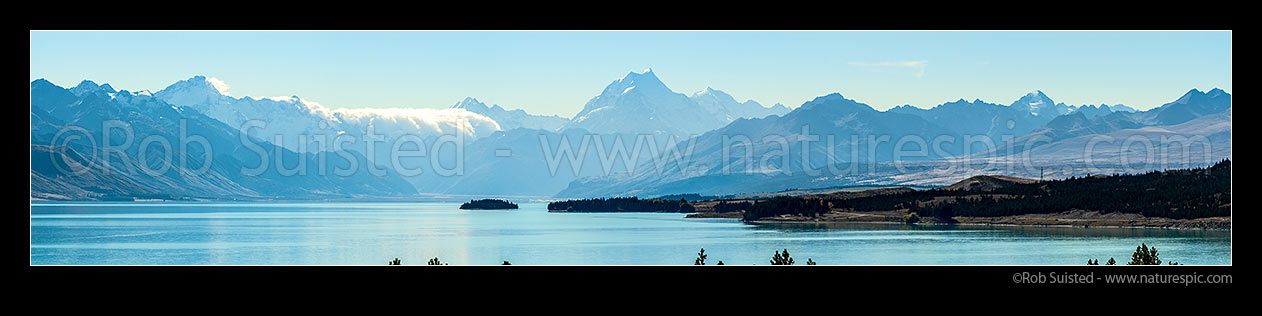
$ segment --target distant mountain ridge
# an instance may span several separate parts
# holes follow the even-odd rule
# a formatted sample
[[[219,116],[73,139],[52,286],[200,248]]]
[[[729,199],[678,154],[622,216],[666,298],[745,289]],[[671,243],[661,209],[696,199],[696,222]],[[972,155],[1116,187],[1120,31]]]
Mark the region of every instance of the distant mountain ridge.
[[[1092,118],[1085,112],[1075,112],[1066,107],[1056,107],[1046,95],[1039,92],[1028,94],[1007,107],[977,100],[949,102],[927,110],[903,106],[882,112],[835,93],[812,100],[784,116],[750,120],[740,120],[694,139],[697,144],[696,154],[685,161],[673,164],[667,172],[652,175],[579,179],[559,193],[557,197],[580,197],[633,195],[656,196],[678,194],[720,195],[869,183],[872,179],[900,180],[896,168],[857,169],[836,173],[823,168],[831,163],[861,161],[894,162],[889,145],[873,143],[862,136],[877,135],[898,139],[909,135],[929,139],[942,135],[960,138],[961,132],[983,134],[993,132],[996,120],[1013,122],[1007,130],[1034,130],[986,148],[947,148],[944,156],[914,157],[925,161],[920,166],[931,166],[957,159],[996,158],[1014,158],[1017,153],[1032,150],[1031,158],[1045,164],[1061,161],[1081,164],[1095,159],[1110,166],[1143,160],[1143,153],[1125,150],[1125,139],[1135,136],[1155,140],[1153,150],[1178,154],[1181,138],[1204,136],[1209,150],[1192,146],[1193,156],[1159,155],[1157,159],[1179,166],[1203,164],[1230,157],[1230,95],[1217,89],[1205,93],[1194,89],[1174,102],[1144,112],[1114,112]],[[782,163],[778,158],[752,168],[747,158],[721,155],[722,138],[738,135],[754,140],[752,149],[756,158],[783,147],[756,141],[768,136],[782,136],[792,140],[801,138],[806,127],[813,134],[838,136],[843,139],[830,144],[824,139],[805,148],[797,143],[789,143],[784,152],[809,154],[807,162],[796,156]],[[918,169],[902,173],[955,181],[959,175],[934,174],[930,171]],[[1091,143],[1092,136],[1109,136],[1110,143]],[[865,153],[876,147],[875,156],[854,156],[855,148]],[[846,139],[847,134],[861,136],[855,140]],[[1047,141],[1032,142],[1035,138]]]
[[[618,193],[623,194],[653,196],[682,193],[719,194],[776,191],[783,189],[775,187],[782,184],[763,180],[781,175],[810,178],[844,176],[825,172],[829,163],[861,164],[867,161],[889,161],[892,157],[894,142],[869,138],[881,136],[896,139],[909,136],[931,139],[939,135],[949,135],[954,132],[914,115],[878,110],[836,93],[813,99],[783,116],[773,116],[757,119],[741,119],[691,140],[695,153],[684,161],[671,161],[661,172],[648,172],[624,179],[608,178],[586,179],[573,183],[557,195],[563,197],[599,196]],[[723,148],[733,137],[749,141],[749,146],[741,146],[741,151],[725,157]],[[934,159],[959,154],[959,149],[948,148],[947,153],[933,153],[916,159]],[[792,153],[792,159],[773,159],[763,162],[759,158],[780,152]],[[797,141],[806,132],[822,138],[805,144]],[[694,192],[675,191],[685,187],[698,187]],[[809,153],[810,160],[804,162],[798,153]],[[641,170],[652,170],[654,166],[640,165]]]
[[[174,105],[191,108],[240,129],[253,119],[266,124],[251,128],[251,135],[274,142],[277,136],[282,140],[278,145],[295,150],[311,148],[310,151],[327,150],[328,147],[318,148],[308,140],[312,136],[331,137],[345,133],[363,135],[371,125],[375,132],[388,135],[411,134],[427,137],[458,133],[474,138],[485,136],[499,129],[499,125],[493,120],[480,114],[456,109],[448,110],[426,109],[329,109],[317,103],[296,96],[259,98],[249,97],[236,98],[226,95],[206,76],[198,75],[188,79],[179,81],[152,95]]]
[[[557,116],[532,115],[521,109],[507,110],[497,104],[489,107],[485,104],[472,97],[468,97],[451,106],[452,109],[462,109],[467,111],[485,116],[498,123],[501,130],[511,130],[519,128],[538,129],[552,131],[557,131],[567,124],[570,120]]]
[[[775,114],[788,109],[783,107],[764,108],[756,102],[748,101],[741,103],[735,101],[730,95],[714,89],[707,89],[690,96],[670,90],[650,68],[640,72],[632,72],[612,82],[597,96],[589,100],[580,112],[576,114],[567,128],[579,128],[597,133],[645,134],[662,133],[685,139],[723,126],[738,118],[755,118],[762,114]]]
[[[167,199],[320,199],[374,196],[412,196],[417,192],[396,175],[373,176],[361,169],[357,172],[339,175],[318,172],[349,163],[364,165],[370,163],[361,155],[345,151],[314,154],[294,152],[259,139],[241,135],[239,130],[190,108],[174,106],[145,92],[118,91],[86,81],[72,89],[64,89],[40,78],[31,83],[31,197],[62,200]],[[271,162],[287,164],[252,174],[246,171]],[[62,131],[75,131],[73,136],[67,137]]]
[[[486,104],[470,96],[444,109],[331,109],[296,96],[259,98],[229,96],[221,81],[201,75],[177,82],[157,92],[128,92],[87,80],[67,90],[40,79],[32,82],[31,130],[32,158],[41,157],[40,172],[32,171],[32,195],[48,194],[87,199],[125,196],[124,191],[146,196],[168,192],[172,196],[258,198],[272,197],[395,196],[420,193],[442,195],[595,197],[620,195],[727,194],[874,183],[920,175],[937,182],[962,179],[958,176],[910,171],[900,178],[890,173],[860,177],[826,170],[831,161],[857,165],[916,160],[928,165],[953,159],[998,159],[1026,152],[1043,161],[1081,161],[1081,149],[1093,135],[1106,137],[1204,135],[1214,144],[1209,156],[1230,156],[1230,94],[1218,88],[1205,92],[1194,89],[1174,101],[1143,112],[1120,105],[1069,105],[1057,103],[1041,91],[1029,92],[1008,105],[961,99],[925,109],[905,105],[882,111],[836,93],[820,96],[791,110],[779,104],[768,108],[752,100],[740,101],[726,92],[708,87],[688,95],[671,90],[650,70],[631,72],[609,84],[571,119],[538,115]],[[327,153],[360,161],[360,165],[390,165],[390,144],[354,142],[338,150],[302,140],[307,136],[363,136],[368,128],[394,139],[413,134],[426,144],[434,144],[438,136],[461,134],[467,136],[462,155],[443,154],[409,158],[402,166],[428,165],[434,158],[444,167],[464,162],[463,174],[440,176],[430,165],[420,174],[403,176],[390,167],[385,178],[342,180],[312,178],[267,180],[280,187],[261,186],[259,181],[235,178],[224,171],[198,184],[171,185],[181,181],[113,177],[104,173],[73,181],[55,172],[54,156],[93,166],[104,162],[90,160],[103,149],[89,146],[58,146],[49,142],[60,127],[79,124],[96,124],[111,117],[133,122],[148,135],[173,136],[169,119],[186,117],[211,130],[215,141],[238,140],[240,132],[286,157],[315,157]],[[595,146],[610,148],[620,139],[629,149],[641,134],[649,134],[660,147],[670,136],[679,142],[674,149],[696,146],[683,161],[643,155],[626,162],[619,158],[602,157]],[[989,136],[994,144],[950,143],[922,156],[894,156],[894,143],[905,137],[930,140],[943,135],[958,139],[971,135]],[[555,162],[547,151],[566,138],[577,153],[584,139],[593,137],[592,148],[576,160],[583,165],[571,173],[569,161],[562,161],[555,175],[548,171]],[[234,151],[236,166],[253,166],[248,149],[226,145]],[[725,154],[726,139],[746,137],[751,144]],[[757,157],[782,151],[792,153],[791,159],[746,159],[745,149]],[[265,127],[242,128],[253,119],[267,122]],[[825,137],[803,144],[808,133]],[[868,140],[867,136],[888,136],[888,141]],[[1158,142],[1161,149],[1178,145]],[[800,153],[810,153],[807,161],[800,160]],[[1117,144],[1101,148],[1119,151]]]
[[[1176,100],[1153,109],[1137,112],[1117,112],[1091,117],[1083,112],[1077,112],[1057,117],[1038,130],[994,147],[976,155],[981,157],[1014,155],[1041,146],[1050,145],[1056,142],[1076,137],[1106,134],[1129,129],[1137,129],[1149,126],[1174,126],[1204,117],[1230,110],[1231,104],[1231,95],[1219,89],[1214,89],[1209,92],[1203,92],[1196,89],[1192,89]],[[1231,121],[1227,115],[1227,123]]]

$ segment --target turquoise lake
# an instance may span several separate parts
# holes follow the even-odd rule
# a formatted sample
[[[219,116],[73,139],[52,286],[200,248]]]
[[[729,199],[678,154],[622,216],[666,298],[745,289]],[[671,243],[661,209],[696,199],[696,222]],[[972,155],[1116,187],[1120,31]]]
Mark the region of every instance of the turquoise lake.
[[[687,219],[684,214],[652,213],[548,213],[543,203],[525,203],[520,210],[458,210],[459,203],[184,203],[162,202],[114,203],[68,203],[32,202],[30,211],[31,265],[383,265],[397,257],[406,265],[421,265],[434,256],[451,265],[497,265],[509,260],[513,265],[692,265],[699,248],[705,248],[709,264],[766,265],[776,250],[787,249],[799,265],[811,259],[822,265],[1084,265],[1088,259],[1127,261],[1140,242],[1158,248],[1162,260],[1188,264],[1231,265],[1231,235],[1229,231],[1045,227],[931,226],[891,224],[746,224],[734,219]]]

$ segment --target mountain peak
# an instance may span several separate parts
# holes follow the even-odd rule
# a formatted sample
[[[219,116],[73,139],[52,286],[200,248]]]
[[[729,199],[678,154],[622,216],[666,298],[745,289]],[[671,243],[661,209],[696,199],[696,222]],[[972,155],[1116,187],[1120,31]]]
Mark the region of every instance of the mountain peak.
[[[1195,97],[1205,95],[1205,93],[1195,88],[1192,88],[1182,96],[1181,96],[1179,100],[1181,101],[1189,99]]]
[[[609,97],[626,94],[634,90],[649,91],[653,93],[663,92],[668,93],[673,93],[649,68],[642,72],[630,72],[626,75],[610,83],[602,93],[602,96]]]
[[[188,106],[200,104],[216,104],[233,98],[227,95],[228,86],[221,80],[201,75],[197,75],[187,79],[176,82],[152,94],[154,97],[175,105]],[[269,97],[269,99],[275,100],[279,98]]]
[[[707,86],[706,88],[693,94],[692,97],[705,96],[710,96],[718,98],[729,99],[733,99],[735,98],[721,90],[715,89],[711,87]]]
[[[1193,88],[1186,93],[1173,103],[1179,103],[1184,104],[1192,102],[1199,102],[1208,99],[1214,99],[1223,96],[1229,96],[1231,95],[1218,88],[1214,88],[1208,92],[1203,92],[1197,89]]]
[[[641,81],[656,81],[660,82],[660,79],[652,72],[651,67],[640,72],[632,71],[619,80],[621,81],[630,81],[634,82]]]
[[[91,80],[87,80],[85,79],[80,82],[75,88],[81,88],[79,87],[86,88],[94,88],[100,86]]]
[[[471,112],[478,113],[485,113],[489,109],[486,105],[475,98],[471,97],[467,97],[462,100],[451,106],[450,108],[455,109],[464,109]]]
[[[1119,103],[1120,104],[1115,104],[1109,107],[1112,112],[1136,112],[1136,109],[1130,107]]]
[[[479,101],[475,98],[473,97],[466,97],[457,103],[455,107],[462,105],[475,104],[481,104],[483,103]]]
[[[857,102],[853,100],[847,99],[838,92],[834,92],[827,95],[818,97],[802,105],[799,109],[813,109],[820,106],[825,106],[826,108],[835,109],[861,110],[876,111],[866,104]]]
[[[227,96],[229,87],[225,82],[219,79],[202,75],[196,75],[188,79],[179,81],[170,85],[159,92],[160,93],[167,91],[172,92],[179,91],[190,92],[194,92],[203,94]]]
[[[43,78],[39,78],[31,82],[31,89],[42,89],[53,88],[64,89],[55,84]]]
[[[1046,110],[1052,110],[1046,114],[1053,117],[1064,113],[1057,108],[1056,103],[1040,90],[1036,90],[1028,93],[1011,104],[1014,108],[1026,110],[1032,114],[1037,116],[1045,113]]]
[[[1206,96],[1206,93],[1194,88],[1188,91],[1177,100],[1174,102],[1179,103],[1188,103],[1195,99],[1201,98]]]
[[[71,92],[77,95],[83,95],[88,93],[92,93],[98,91],[102,91],[108,93],[118,92],[108,84],[99,85],[93,81],[89,80],[83,80],[76,86],[70,89]]]

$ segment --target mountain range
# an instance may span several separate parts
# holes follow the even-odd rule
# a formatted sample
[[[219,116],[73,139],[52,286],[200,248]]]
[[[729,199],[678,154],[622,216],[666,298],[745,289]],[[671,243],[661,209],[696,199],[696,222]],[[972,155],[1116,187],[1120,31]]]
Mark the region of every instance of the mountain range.
[[[596,133],[609,134],[613,133],[630,134],[667,134],[683,139],[689,138],[725,125],[739,118],[752,118],[783,114],[789,110],[783,106],[767,108],[753,101],[739,102],[726,93],[709,88],[689,96],[673,91],[664,84],[650,68],[640,72],[632,72],[612,82],[597,96],[589,100],[580,112],[572,118],[569,128],[579,128]]]
[[[554,197],[650,196],[687,193],[730,194],[865,184],[932,184],[963,179],[982,169],[943,171],[936,169],[946,162],[959,160],[1003,162],[1024,153],[1046,163],[1082,164],[1083,148],[1095,137],[1144,137],[1203,136],[1211,146],[1199,154],[1214,160],[1230,156],[1230,94],[1217,88],[1204,93],[1194,89],[1173,102],[1143,112],[1121,105],[1069,105],[1055,102],[1041,91],[1033,91],[1004,106],[979,100],[946,102],[927,109],[905,105],[881,111],[837,93],[821,96],[792,109],[779,104],[769,107],[709,87],[689,95],[670,90],[652,70],[630,73],[611,82],[572,118],[531,114],[466,98],[445,109],[393,108],[332,109],[299,97],[231,97],[216,79],[196,75],[155,92],[116,91],[112,86],[86,80],[67,90],[42,79],[31,82],[31,197],[47,199],[125,199],[130,198],[261,199],[405,198],[419,196],[485,196]],[[129,124],[137,141],[153,135],[175,145],[190,130],[205,138],[215,150],[209,173],[177,162],[202,159],[202,147],[177,148],[169,152],[147,148],[142,156],[134,143],[120,154],[99,139],[64,142],[58,131],[77,128],[100,139],[113,119]],[[1108,151],[1097,155],[1110,170],[1124,170],[1116,162],[1128,151],[1119,143],[1101,145]],[[141,164],[164,165],[178,166],[157,175],[128,172]],[[247,177],[239,171],[266,162],[285,166]],[[370,167],[345,176],[316,173],[349,165]],[[392,149],[419,150],[421,156],[391,157]],[[1155,148],[1183,149],[1181,142],[1155,142]],[[287,175],[296,161],[311,173]],[[67,173],[71,166],[95,166],[86,173]],[[1180,157],[1167,154],[1160,157],[1180,163],[1199,163]],[[370,132],[394,141],[369,142]],[[1077,167],[1065,167],[1056,176],[1073,175]],[[911,163],[910,169],[894,165],[894,161]],[[984,141],[961,142],[980,135]],[[954,142],[929,143],[938,138]]]
[[[238,129],[190,108],[174,106],[146,92],[115,91],[112,87],[86,81],[72,89],[66,89],[41,79],[31,82],[31,198],[82,200],[147,199],[223,199],[234,200],[378,197],[398,197],[415,195],[416,191],[400,177],[388,175],[376,176],[365,172],[335,173],[339,165],[372,163],[354,151],[299,153],[244,134]],[[250,171],[266,164],[272,166],[257,172]]]
[[[1177,100],[1147,111],[1096,113],[1091,117],[1080,107],[1057,106],[1042,92],[1029,93],[1007,107],[977,100],[949,102],[930,109],[899,107],[882,112],[835,93],[814,99],[785,115],[738,121],[694,139],[696,153],[658,173],[635,176],[619,175],[578,179],[556,196],[563,197],[617,196],[622,195],[655,196],[691,193],[717,195],[856,185],[946,185],[980,173],[1015,173],[1028,177],[1040,176],[1028,161],[1042,167],[1059,166],[1053,175],[1061,177],[1093,172],[1133,172],[1204,165],[1231,156],[1230,95],[1219,89],[1203,92],[1193,89]],[[899,139],[924,140],[922,144],[911,143],[912,153],[920,153],[926,144],[936,149],[908,157],[894,157]],[[972,134],[994,137],[981,145],[960,142]],[[728,140],[738,135],[752,141],[733,147]],[[942,136],[953,141],[936,147],[928,141]],[[811,135],[818,139],[813,142],[800,142]],[[1097,112],[1110,108],[1102,106],[1094,107]],[[743,149],[723,152],[723,147]],[[880,142],[878,137],[888,137],[889,142]]]

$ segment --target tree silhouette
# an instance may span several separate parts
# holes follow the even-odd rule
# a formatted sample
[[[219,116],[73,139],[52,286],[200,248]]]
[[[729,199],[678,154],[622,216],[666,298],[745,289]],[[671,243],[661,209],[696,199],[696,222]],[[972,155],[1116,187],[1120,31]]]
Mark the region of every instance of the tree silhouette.
[[[698,257],[694,260],[694,265],[705,265],[705,261],[707,257],[705,253],[704,248],[701,248],[698,254]]]
[[[440,262],[440,260],[436,257],[434,257],[427,262],[427,265],[447,265],[444,263]]]
[[[389,262],[389,265],[401,265],[401,262],[399,258],[394,258],[393,260]]]
[[[695,212],[695,208],[684,200],[640,199],[636,197],[623,197],[619,198],[604,198],[558,201],[549,203],[547,209],[551,211],[590,212],[660,212],[691,213]]]
[[[770,261],[772,265],[794,265],[794,259],[792,259],[787,249],[784,249],[782,254],[781,251],[777,251],[773,257]]]
[[[808,265],[816,265],[817,263],[812,260],[813,259],[808,257],[808,261],[805,263]]]
[[[1102,177],[1074,177],[1013,185],[984,192],[965,190],[922,190],[860,197],[838,198],[778,197],[755,201],[743,215],[745,221],[785,215],[814,216],[834,210],[853,212],[869,212],[907,209],[919,217],[934,217],[937,221],[950,222],[953,216],[988,217],[1057,213],[1078,210],[1086,210],[1104,213],[1124,213],[1176,219],[1188,219],[1231,216],[1231,160],[1224,160],[1206,168],[1199,168],[1157,171],[1135,174],[1118,174]]]
[[[518,209],[518,205],[505,200],[491,199],[484,199],[480,200],[472,200],[469,202],[463,204],[458,208],[463,209]]]
[[[505,260],[506,261],[503,261],[502,265],[512,265],[509,261]]]
[[[1135,252],[1132,255],[1132,260],[1126,265],[1160,265],[1162,261],[1159,258],[1158,252],[1155,247],[1149,248],[1142,242],[1141,245],[1137,247]]]
[[[1111,257],[1106,263],[1105,265],[1116,265],[1116,261]]]

